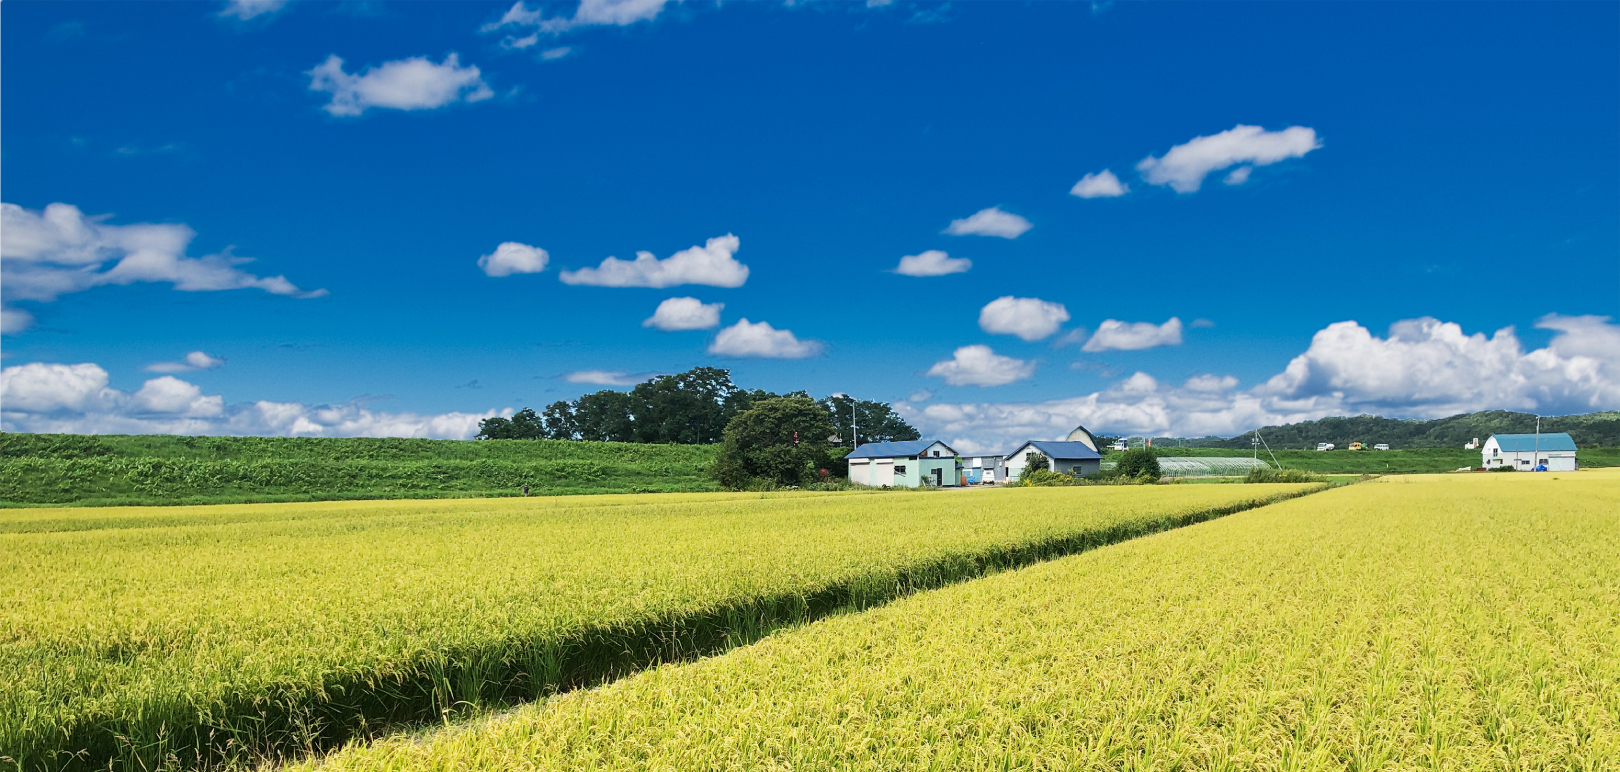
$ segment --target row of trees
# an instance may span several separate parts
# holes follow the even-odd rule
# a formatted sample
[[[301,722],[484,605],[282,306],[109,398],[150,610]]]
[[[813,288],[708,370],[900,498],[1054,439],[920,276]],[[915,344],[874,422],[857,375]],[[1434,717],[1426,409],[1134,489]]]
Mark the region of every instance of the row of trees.
[[[537,412],[527,406],[509,418],[494,417],[481,422],[478,439],[551,439],[674,444],[711,444],[723,441],[727,426],[740,415],[766,401],[787,398],[802,399],[815,407],[826,421],[828,430],[815,440],[825,444],[835,434],[846,448],[852,437],[851,424],[853,419],[860,441],[894,441],[919,439],[919,433],[884,403],[856,399],[841,394],[815,400],[802,390],[784,396],[758,389],[743,389],[733,384],[728,369],[698,367],[683,373],[653,377],[628,391],[602,390],[571,401],[557,401]]]

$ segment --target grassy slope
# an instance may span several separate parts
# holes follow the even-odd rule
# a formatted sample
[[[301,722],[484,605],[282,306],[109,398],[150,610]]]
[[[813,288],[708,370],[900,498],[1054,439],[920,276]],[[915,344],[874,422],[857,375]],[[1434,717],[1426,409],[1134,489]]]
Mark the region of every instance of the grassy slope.
[[[1603,471],[1574,474],[1386,478],[919,596],[867,613],[834,618],[701,663],[660,668],[598,690],[575,694],[465,727],[354,748],[325,760],[323,770],[775,769],[1374,770],[1620,769],[1620,579],[1613,562],[1620,549],[1620,475]]]
[[[173,756],[177,763],[297,754],[395,723],[521,700],[663,660],[750,640],[777,625],[1079,550],[1253,506],[1260,498],[1301,493],[1310,487],[1252,485],[989,490],[966,493],[733,494],[247,505],[202,508],[13,510],[1,513],[0,610],[0,752],[29,768],[148,768]]]
[[[718,490],[707,471],[713,459],[713,447],[548,441],[457,441],[408,439],[37,435],[7,433],[0,436],[0,504],[157,504],[518,495],[526,482],[535,494],[705,491]]]

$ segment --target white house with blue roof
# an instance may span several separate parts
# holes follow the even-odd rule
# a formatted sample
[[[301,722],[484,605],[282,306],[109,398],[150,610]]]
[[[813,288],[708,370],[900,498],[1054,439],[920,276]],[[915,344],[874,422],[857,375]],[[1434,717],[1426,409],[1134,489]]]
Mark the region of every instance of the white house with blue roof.
[[[865,443],[846,456],[849,466],[849,478],[852,483],[877,487],[919,487],[925,483],[943,487],[959,486],[958,453],[943,442],[931,440]]]
[[[1005,478],[1009,482],[1018,480],[1028,465],[1030,456],[1037,453],[1047,458],[1047,468],[1052,471],[1076,475],[1092,474],[1100,471],[1101,455],[1097,449],[1087,442],[1079,441],[1043,441],[1034,440],[1026,442],[1007,455],[1004,460]]]
[[[1489,469],[1509,467],[1522,471],[1533,470],[1544,465],[1547,471],[1575,471],[1578,467],[1576,459],[1577,447],[1568,433],[1545,433],[1541,434],[1494,434],[1482,445],[1482,467]]]

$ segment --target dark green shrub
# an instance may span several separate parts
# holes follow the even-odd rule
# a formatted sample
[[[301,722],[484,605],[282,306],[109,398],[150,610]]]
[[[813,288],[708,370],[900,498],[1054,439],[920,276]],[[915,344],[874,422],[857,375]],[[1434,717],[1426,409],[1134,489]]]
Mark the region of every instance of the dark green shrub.
[[[1149,481],[1156,482],[1162,477],[1162,471],[1156,456],[1151,449],[1139,448],[1125,451],[1120,455],[1115,471],[1119,476],[1133,478],[1145,478]]]

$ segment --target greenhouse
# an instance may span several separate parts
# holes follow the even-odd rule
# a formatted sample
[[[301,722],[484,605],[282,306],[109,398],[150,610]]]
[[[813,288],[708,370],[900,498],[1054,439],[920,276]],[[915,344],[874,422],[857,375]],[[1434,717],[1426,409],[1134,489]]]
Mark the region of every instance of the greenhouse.
[[[1169,478],[1184,477],[1245,476],[1253,469],[1262,468],[1268,469],[1272,466],[1265,461],[1253,458],[1233,457],[1159,457],[1158,461],[1163,477]],[[1112,462],[1106,462],[1102,465],[1103,471],[1111,471],[1116,465]]]

